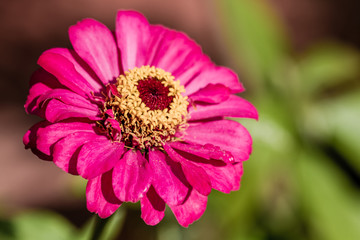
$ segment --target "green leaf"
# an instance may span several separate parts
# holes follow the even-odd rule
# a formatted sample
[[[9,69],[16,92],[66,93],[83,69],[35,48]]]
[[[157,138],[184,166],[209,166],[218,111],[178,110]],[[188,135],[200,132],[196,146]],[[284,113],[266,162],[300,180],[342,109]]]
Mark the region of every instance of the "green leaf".
[[[315,47],[302,58],[299,63],[299,69],[303,86],[306,92],[314,94],[326,88],[333,87],[345,80],[353,79],[357,76],[359,72],[360,58],[357,52],[347,47],[333,44],[323,44]]]
[[[14,225],[10,220],[0,219],[0,239],[5,240],[14,240],[16,235],[16,231]]]
[[[73,239],[73,235],[75,232],[74,228],[69,222],[59,215],[51,212],[39,211],[33,211],[24,213],[18,216],[13,219],[13,223],[16,230],[16,239],[21,240],[50,240],[68,240]]]
[[[307,131],[315,137],[334,146],[349,162],[358,171],[360,171],[360,150],[359,146],[360,126],[359,122],[360,116],[360,90],[355,90],[339,97],[317,102],[307,109],[306,121]]]
[[[265,1],[243,0],[227,0],[218,2],[221,10],[221,18],[223,22],[224,34],[228,42],[228,50],[237,61],[241,62],[242,68],[252,80],[255,80],[261,86],[263,80],[271,77],[277,69],[278,65],[284,60],[288,47],[288,42],[285,36],[282,26],[277,18]]]
[[[300,200],[303,206],[303,214],[308,218],[306,222],[310,224],[310,229],[313,239],[340,240],[338,239],[355,240],[360,239],[360,217],[359,195],[347,181],[345,175],[332,164],[330,160],[315,152],[303,152],[298,161],[299,184],[300,188],[299,195]]]

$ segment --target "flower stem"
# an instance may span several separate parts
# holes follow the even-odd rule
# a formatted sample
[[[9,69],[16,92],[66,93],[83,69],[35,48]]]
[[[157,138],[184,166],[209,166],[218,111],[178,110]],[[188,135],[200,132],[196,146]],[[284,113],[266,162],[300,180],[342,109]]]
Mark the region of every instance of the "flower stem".
[[[99,240],[102,234],[106,224],[110,218],[103,219],[97,216],[95,216],[95,220],[94,229],[91,239],[92,240]]]
[[[146,225],[142,219],[140,217],[141,213],[140,209],[136,208],[127,207],[126,210],[126,221],[124,221],[124,225],[122,227],[120,234],[119,234],[117,239],[136,240],[140,239],[143,240],[156,240],[157,238],[157,228],[156,226],[152,226]]]

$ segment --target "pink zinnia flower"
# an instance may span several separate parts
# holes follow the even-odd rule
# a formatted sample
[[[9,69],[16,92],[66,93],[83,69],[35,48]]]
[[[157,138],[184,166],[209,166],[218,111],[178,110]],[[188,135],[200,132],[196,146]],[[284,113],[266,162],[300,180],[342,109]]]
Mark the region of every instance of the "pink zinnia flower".
[[[74,49],[56,48],[45,51],[37,61],[41,68],[33,74],[29,94],[25,106],[27,112],[46,119],[34,125],[24,136],[24,144],[42,159],[50,160],[66,172],[88,179],[86,193],[88,209],[103,218],[110,217],[123,202],[141,202],[142,220],[151,226],[159,223],[163,217],[166,203],[182,226],[187,226],[199,218],[205,211],[208,196],[213,189],[226,193],[239,189],[243,161],[248,159],[251,149],[252,140],[247,130],[239,123],[225,118],[234,117],[258,118],[257,111],[249,102],[235,95],[244,90],[235,73],[229,69],[214,65],[197,44],[183,33],[158,25],[150,25],[144,16],[134,11],[118,11],[115,32],[111,32],[105,25],[92,19],[86,19],[69,28],[69,37]]]

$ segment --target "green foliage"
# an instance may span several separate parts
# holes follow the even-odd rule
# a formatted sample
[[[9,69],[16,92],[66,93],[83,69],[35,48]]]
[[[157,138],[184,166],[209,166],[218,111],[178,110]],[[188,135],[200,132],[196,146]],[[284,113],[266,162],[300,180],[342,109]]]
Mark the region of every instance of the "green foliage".
[[[320,239],[337,240],[341,239],[354,240],[359,239],[360,233],[360,205],[358,204],[359,196],[341,171],[328,159],[320,153],[314,151],[302,152],[297,163],[297,167],[300,191],[300,197],[303,205],[303,209],[306,216],[306,221],[309,226],[309,230],[314,239]]]
[[[228,44],[228,49],[232,54],[232,58],[236,61],[241,64],[241,70],[253,81],[246,84],[254,85],[255,90],[264,91],[264,80],[272,78],[274,72],[282,62],[288,50],[288,41],[285,36],[284,31],[276,15],[272,13],[262,1],[244,0],[228,0],[224,1],[218,1],[221,11],[224,32],[224,36],[227,40]]]
[[[93,235],[96,223],[96,222],[105,220],[102,220],[96,215],[85,224],[81,229],[77,229],[69,222],[60,215],[49,211],[34,210],[32,211],[22,213],[9,220],[0,220],[0,239],[3,240],[71,240],[75,239],[78,240],[90,240]],[[107,221],[106,225],[100,235],[98,240],[107,240],[116,239],[116,237],[121,230],[123,224],[125,213],[123,209],[121,209],[109,219]]]
[[[360,172],[360,151],[358,139],[360,135],[359,118],[360,120],[360,110],[359,106],[360,102],[360,89],[355,89],[335,97],[322,100],[315,103],[310,107],[306,113],[305,119],[307,130],[313,137],[334,147],[347,161],[356,172]]]
[[[304,56],[300,61],[298,65],[304,90],[311,94],[319,94],[328,88],[335,87],[344,81],[353,79],[354,77],[358,75],[360,62],[359,55],[354,50],[338,44],[328,44],[330,43],[321,45],[315,47]]]
[[[59,240],[68,240],[73,239],[73,235],[76,229],[67,221],[62,217],[57,214],[51,212],[39,211],[31,211],[29,212],[25,212],[15,217],[11,220],[5,221],[0,221],[0,239],[9,240],[46,240],[50,239]]]

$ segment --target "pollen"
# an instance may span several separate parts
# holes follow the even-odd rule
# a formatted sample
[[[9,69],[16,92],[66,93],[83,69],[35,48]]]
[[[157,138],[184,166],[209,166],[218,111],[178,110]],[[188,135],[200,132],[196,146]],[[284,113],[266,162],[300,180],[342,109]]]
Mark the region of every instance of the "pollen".
[[[104,113],[111,108],[115,120],[119,122],[121,130],[121,140],[129,148],[145,149],[153,147],[161,148],[164,143],[170,141],[177,141],[186,128],[188,113],[187,109],[188,105],[187,97],[182,95],[185,91],[184,87],[169,73],[159,68],[147,66],[133,69],[118,77],[115,85],[117,92],[116,94],[108,94],[104,107]]]

